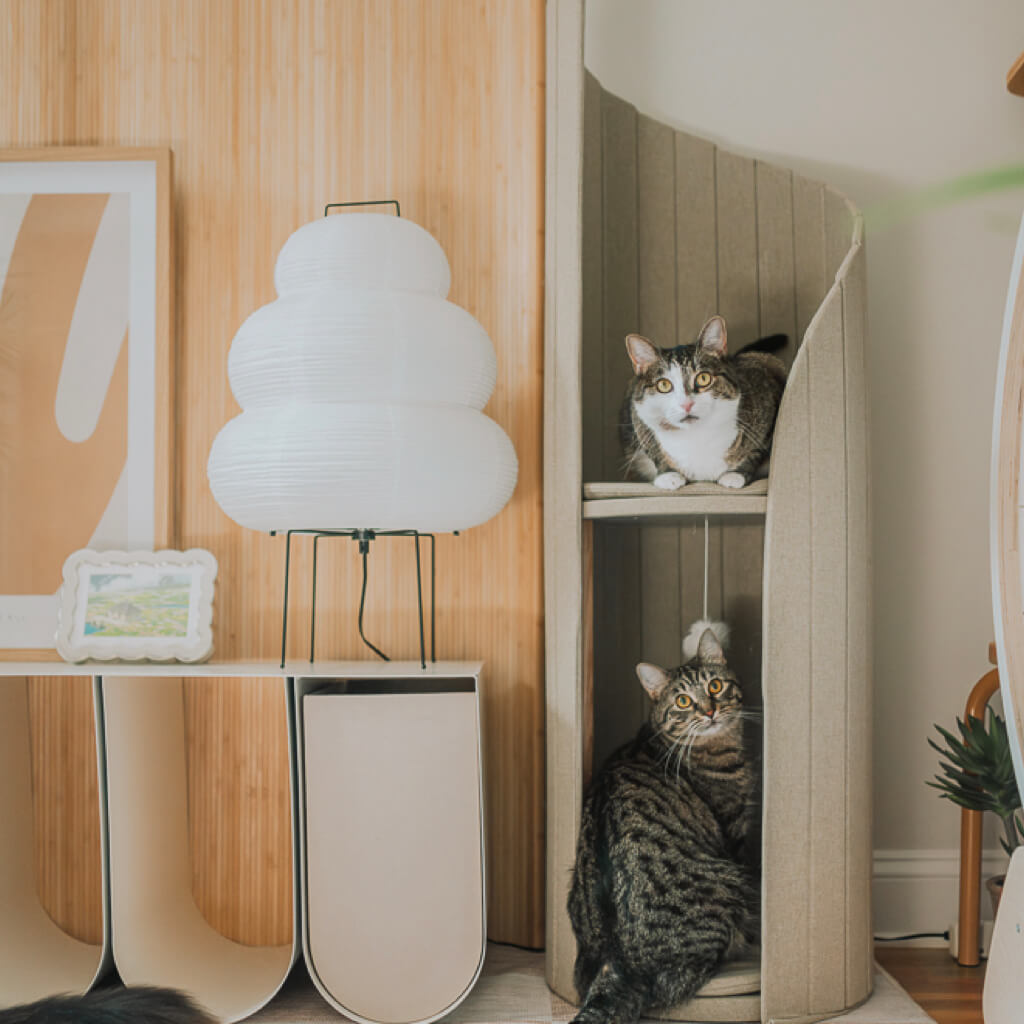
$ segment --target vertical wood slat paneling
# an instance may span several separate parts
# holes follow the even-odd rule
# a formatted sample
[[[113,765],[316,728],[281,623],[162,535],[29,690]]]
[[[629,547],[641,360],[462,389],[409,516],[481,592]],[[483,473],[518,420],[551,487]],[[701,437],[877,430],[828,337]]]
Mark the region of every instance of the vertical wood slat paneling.
[[[582,194],[582,245],[581,249],[583,301],[582,306],[582,332],[581,387],[583,407],[583,480],[590,481],[603,480],[604,460],[603,439],[607,429],[604,388],[603,243],[602,90],[594,77],[586,74],[584,88]],[[628,361],[623,350],[622,380],[628,379]]]
[[[866,317],[866,271],[863,247],[854,256],[842,286],[845,350],[846,411],[848,627],[847,658],[847,718],[846,761],[849,766],[871,764],[872,687],[871,682],[872,659],[870,571],[870,480],[868,472],[868,418],[865,359]],[[872,986],[872,919],[870,898],[873,848],[870,824],[872,820],[872,790],[870,773],[850,771],[847,780],[846,817],[847,870],[846,875],[847,957],[846,999],[851,1002],[865,996]]]
[[[776,430],[772,460],[772,483],[785,480],[785,486],[770,486],[766,530],[763,612],[764,630],[764,821],[771,823],[764,831],[762,877],[762,1004],[764,1012],[781,1018],[806,1013],[809,996],[809,962],[819,952],[810,945],[809,840],[810,832],[812,709],[806,689],[810,678],[812,597],[809,553],[811,504],[808,369],[805,354],[799,353],[790,374]]]
[[[742,686],[745,704],[754,708],[762,706],[762,654],[763,628],[761,590],[764,560],[764,522],[752,519],[731,518],[722,530],[722,559],[721,564],[722,590],[725,596],[722,616],[731,629],[730,647],[728,652],[729,666],[736,672]]]
[[[711,143],[677,131],[675,136],[676,152],[676,187],[675,210],[677,263],[676,274],[677,344],[691,344],[704,320],[719,311],[717,272],[717,256],[715,180],[716,147]]]
[[[625,335],[638,329],[638,187],[637,112],[632,106],[606,92],[601,91],[602,250],[603,364],[602,441],[602,479],[617,479],[621,477],[622,455],[618,426],[621,403],[631,368],[624,344]],[[599,766],[611,751],[629,737],[643,711],[642,687],[635,680],[634,667],[640,656],[643,597],[640,572],[641,554],[640,529],[625,526],[608,529],[595,528],[595,579],[602,581],[595,595],[595,623],[594,763]],[[584,305],[596,299],[585,294]]]
[[[635,674],[635,665],[647,657],[644,647],[644,594],[642,590],[640,526],[594,524],[595,627],[594,744],[594,767],[598,768],[612,751],[631,737],[646,714],[644,691]]]
[[[135,4],[122,0],[46,3],[4,0],[8,31],[0,36],[0,93],[12,99],[0,112],[0,145],[169,145],[174,153],[176,263],[174,271],[178,336],[176,457],[179,545],[210,547],[220,563],[216,625],[217,657],[274,657],[280,640],[283,543],[230,524],[212,500],[204,472],[214,434],[237,412],[225,375],[229,340],[247,315],[273,298],[273,261],[289,233],[320,214],[324,201],[395,195],[405,214],[433,233],[447,253],[454,274],[450,298],[480,319],[498,349],[499,378],[488,412],[510,435],[520,458],[519,484],[510,504],[497,519],[459,538],[438,538],[438,653],[449,658],[480,657],[488,664],[483,708],[490,829],[490,925],[492,936],[533,945],[542,944],[543,902],[541,467],[541,328],[544,3],[490,0],[486,4],[312,1],[288,13],[266,0]],[[365,620],[368,634],[394,657],[412,656],[416,643],[411,552],[380,544]],[[359,599],[358,563],[348,545],[326,546],[320,569],[318,650],[323,657],[363,657],[353,614]],[[217,879],[240,870],[274,907],[289,894],[288,850],[240,849],[243,864],[227,865],[217,847],[194,848],[197,900],[219,928]],[[251,719],[255,732],[243,733],[232,719],[237,703],[217,700],[217,683],[189,689],[188,717],[212,720],[232,756],[254,764],[277,743],[273,722]],[[291,653],[301,653],[309,620],[308,588],[299,583],[293,592]],[[301,543],[292,567],[295,581],[308,581],[309,552]],[[232,935],[243,942],[274,941],[271,913],[266,930]],[[253,707],[265,707],[263,694],[250,693]],[[74,913],[52,904],[57,920]]]
[[[205,913],[219,922],[219,930],[229,936],[263,936],[265,945],[278,945],[290,942],[293,918],[292,891],[282,886],[267,887],[262,873],[253,867],[253,858],[264,860],[266,873],[287,878],[292,874],[291,826],[292,822],[286,696],[280,678],[227,678],[182,680],[185,706],[213,712],[187,716],[185,737],[190,760],[187,779],[192,860],[193,890],[206,893]],[[223,721],[230,721],[244,734],[254,736],[274,722],[276,734],[266,737],[259,746],[226,744],[219,730]]]
[[[57,914],[62,927],[73,937],[96,946],[103,942],[103,900],[102,863],[93,683],[92,677],[35,677],[28,681],[28,703],[31,738],[33,786],[33,824],[37,888],[51,917]]]
[[[758,282],[761,335],[784,333],[789,339],[786,348],[778,355],[790,366],[801,341],[797,331],[794,249],[793,186],[791,172],[759,161],[755,166],[757,199]]]
[[[33,817],[32,808],[33,775],[30,720],[29,680],[23,677],[0,677],[0,758],[0,808],[5,814],[4,820],[26,821]],[[4,907],[24,906],[26,881],[31,877],[36,859],[33,848],[34,836],[26,829],[5,830],[5,842],[0,854],[0,892]]]
[[[624,345],[625,336],[638,328],[637,166],[637,114],[635,108],[608,93],[602,92],[602,182],[603,320],[604,370],[602,479],[615,480],[621,477],[622,455],[618,431],[619,411],[631,369]]]
[[[680,132],[675,132],[675,195],[677,344],[690,344],[695,340],[700,328],[709,317],[719,312],[718,212],[716,175],[717,149],[712,143]],[[693,522],[679,526],[679,560],[680,618],[674,639],[678,652],[681,637],[704,611],[704,522]],[[723,551],[723,526],[720,520],[713,519],[708,522],[708,555],[709,569],[708,614],[719,619],[724,613],[722,565]]]
[[[758,205],[754,161],[718,149],[716,164],[717,275],[720,313],[726,318],[729,350],[734,352],[761,335],[759,282]],[[743,685],[745,701],[757,706],[761,671],[761,587],[763,560],[764,530],[762,523],[736,521],[723,528],[720,569],[724,599],[723,616],[733,632],[728,661]]]
[[[640,114],[637,131],[637,220],[638,331],[659,346],[672,347],[676,337],[676,237],[674,217],[666,215],[675,208],[675,132],[669,127]],[[679,576],[680,540],[678,530],[670,526],[640,530],[640,584],[644,596],[642,608],[640,659],[674,667],[680,660],[678,637],[681,619]],[[640,700],[637,707],[637,727],[646,713],[646,701]]]
[[[581,645],[582,679],[580,709],[582,720],[582,791],[588,787],[595,768],[594,750],[595,746],[594,728],[595,656],[595,622],[594,533],[595,527],[593,521],[583,521],[581,549],[582,572]]]
[[[733,353],[759,336],[759,317],[757,227],[754,161],[717,149],[716,170],[718,312],[725,317],[728,327],[728,343]]]
[[[636,268],[638,284],[637,309],[637,331],[661,347],[672,347],[676,335],[676,236],[673,213],[675,208],[675,134],[672,129],[640,114],[637,125],[637,239]]]
[[[802,339],[826,292],[828,274],[825,263],[823,194],[823,186],[794,174],[792,180],[793,227],[797,329],[798,338]],[[832,267],[832,274],[838,268]]]
[[[810,894],[810,947],[815,951],[814,970],[810,972],[810,1008],[845,1008],[846,938],[846,891],[837,880],[846,878],[846,823],[847,761],[836,753],[845,750],[847,721],[847,582],[845,394],[842,293],[838,289],[831,291],[815,320],[808,342],[808,364],[811,519],[809,541],[811,596],[811,661],[809,679],[803,684],[810,687],[812,786],[807,838],[810,851],[810,871],[807,881]]]
[[[646,526],[640,533],[641,558],[640,579],[646,599],[643,605],[641,628],[642,640],[640,654],[642,660],[668,667],[676,666],[681,660],[679,640],[683,617],[682,595],[680,585],[680,528],[675,526]]]

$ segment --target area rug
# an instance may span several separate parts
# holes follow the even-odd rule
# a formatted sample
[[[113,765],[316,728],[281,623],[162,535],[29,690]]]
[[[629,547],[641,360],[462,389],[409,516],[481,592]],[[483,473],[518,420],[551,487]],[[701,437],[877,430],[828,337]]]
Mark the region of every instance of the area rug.
[[[484,969],[476,986],[464,1002],[443,1020],[447,1024],[564,1024],[572,1019],[576,1009],[550,991],[544,980],[544,955],[490,943]],[[935,1024],[934,1019],[925,1013],[889,974],[876,965],[874,993],[869,1000],[856,1010],[830,1019],[833,1024]],[[329,1008],[316,991],[301,965],[268,1007],[249,1019],[262,1024],[334,1024],[345,1019]]]

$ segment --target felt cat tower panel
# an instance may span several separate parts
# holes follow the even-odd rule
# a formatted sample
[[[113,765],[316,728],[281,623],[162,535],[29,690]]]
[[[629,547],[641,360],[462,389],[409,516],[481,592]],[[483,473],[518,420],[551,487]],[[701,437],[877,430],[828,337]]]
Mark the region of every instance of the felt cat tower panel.
[[[3,823],[3,841],[0,845],[0,1008],[37,999],[58,991],[84,993],[110,967],[110,919],[104,913],[103,942],[97,945],[79,941],[58,928],[39,901],[35,872],[33,786],[29,720],[28,679],[22,676],[0,677],[0,819]],[[103,871],[103,903],[106,907],[107,873]],[[97,743],[97,769],[102,760],[102,745]],[[101,845],[107,840],[101,822]],[[93,685],[88,678],[76,682],[88,686]],[[106,851],[97,851],[104,859]]]
[[[742,157],[646,117],[607,91],[582,68],[582,4],[549,4],[545,558],[546,562],[548,749],[548,978],[557,993],[571,1000],[575,944],[565,907],[583,793],[591,771],[638,727],[647,711],[632,669],[639,660],[679,664],[681,634],[703,612],[705,547],[709,558],[707,608],[734,628],[729,660],[745,687],[746,703],[764,706],[763,928],[760,970],[742,1008],[707,993],[667,1014],[677,1019],[789,1021],[822,1019],[864,1001],[871,989],[870,638],[864,342],[864,259],[859,216],[846,200],[831,189],[779,167]],[[631,371],[622,340],[635,331],[666,347],[691,341],[708,315],[726,316],[731,352],[763,335],[782,331],[791,339],[782,356],[791,371],[776,425],[770,480],[733,493],[713,485],[692,485],[672,494],[622,480],[618,427],[620,402]]]

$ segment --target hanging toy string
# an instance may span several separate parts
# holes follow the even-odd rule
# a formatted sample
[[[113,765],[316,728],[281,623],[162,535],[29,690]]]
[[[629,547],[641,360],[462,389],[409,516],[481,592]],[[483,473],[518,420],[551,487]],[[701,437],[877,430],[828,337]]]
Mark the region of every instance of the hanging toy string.
[[[703,590],[703,618],[706,622],[708,618],[709,569],[709,524],[708,517],[704,516],[704,567]]]

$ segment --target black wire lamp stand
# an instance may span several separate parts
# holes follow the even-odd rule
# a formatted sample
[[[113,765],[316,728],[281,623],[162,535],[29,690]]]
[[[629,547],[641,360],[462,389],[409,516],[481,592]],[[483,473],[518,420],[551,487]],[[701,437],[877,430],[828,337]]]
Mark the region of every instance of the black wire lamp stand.
[[[430,662],[436,662],[436,622],[435,605],[436,583],[436,539],[434,534],[410,530],[336,529],[290,529],[286,531],[271,531],[271,537],[284,533],[286,540],[284,589],[282,623],[281,668],[285,667],[286,660],[292,536],[311,536],[313,540],[309,661],[314,662],[315,652],[318,545],[322,538],[348,537],[357,542],[361,561],[362,576],[358,614],[358,631],[362,642],[383,660],[390,661],[389,657],[366,637],[363,624],[368,577],[368,559],[371,542],[380,537],[408,537],[414,540],[415,555],[420,657],[421,668],[426,669],[427,662],[422,570],[421,540],[429,541],[430,555]]]

